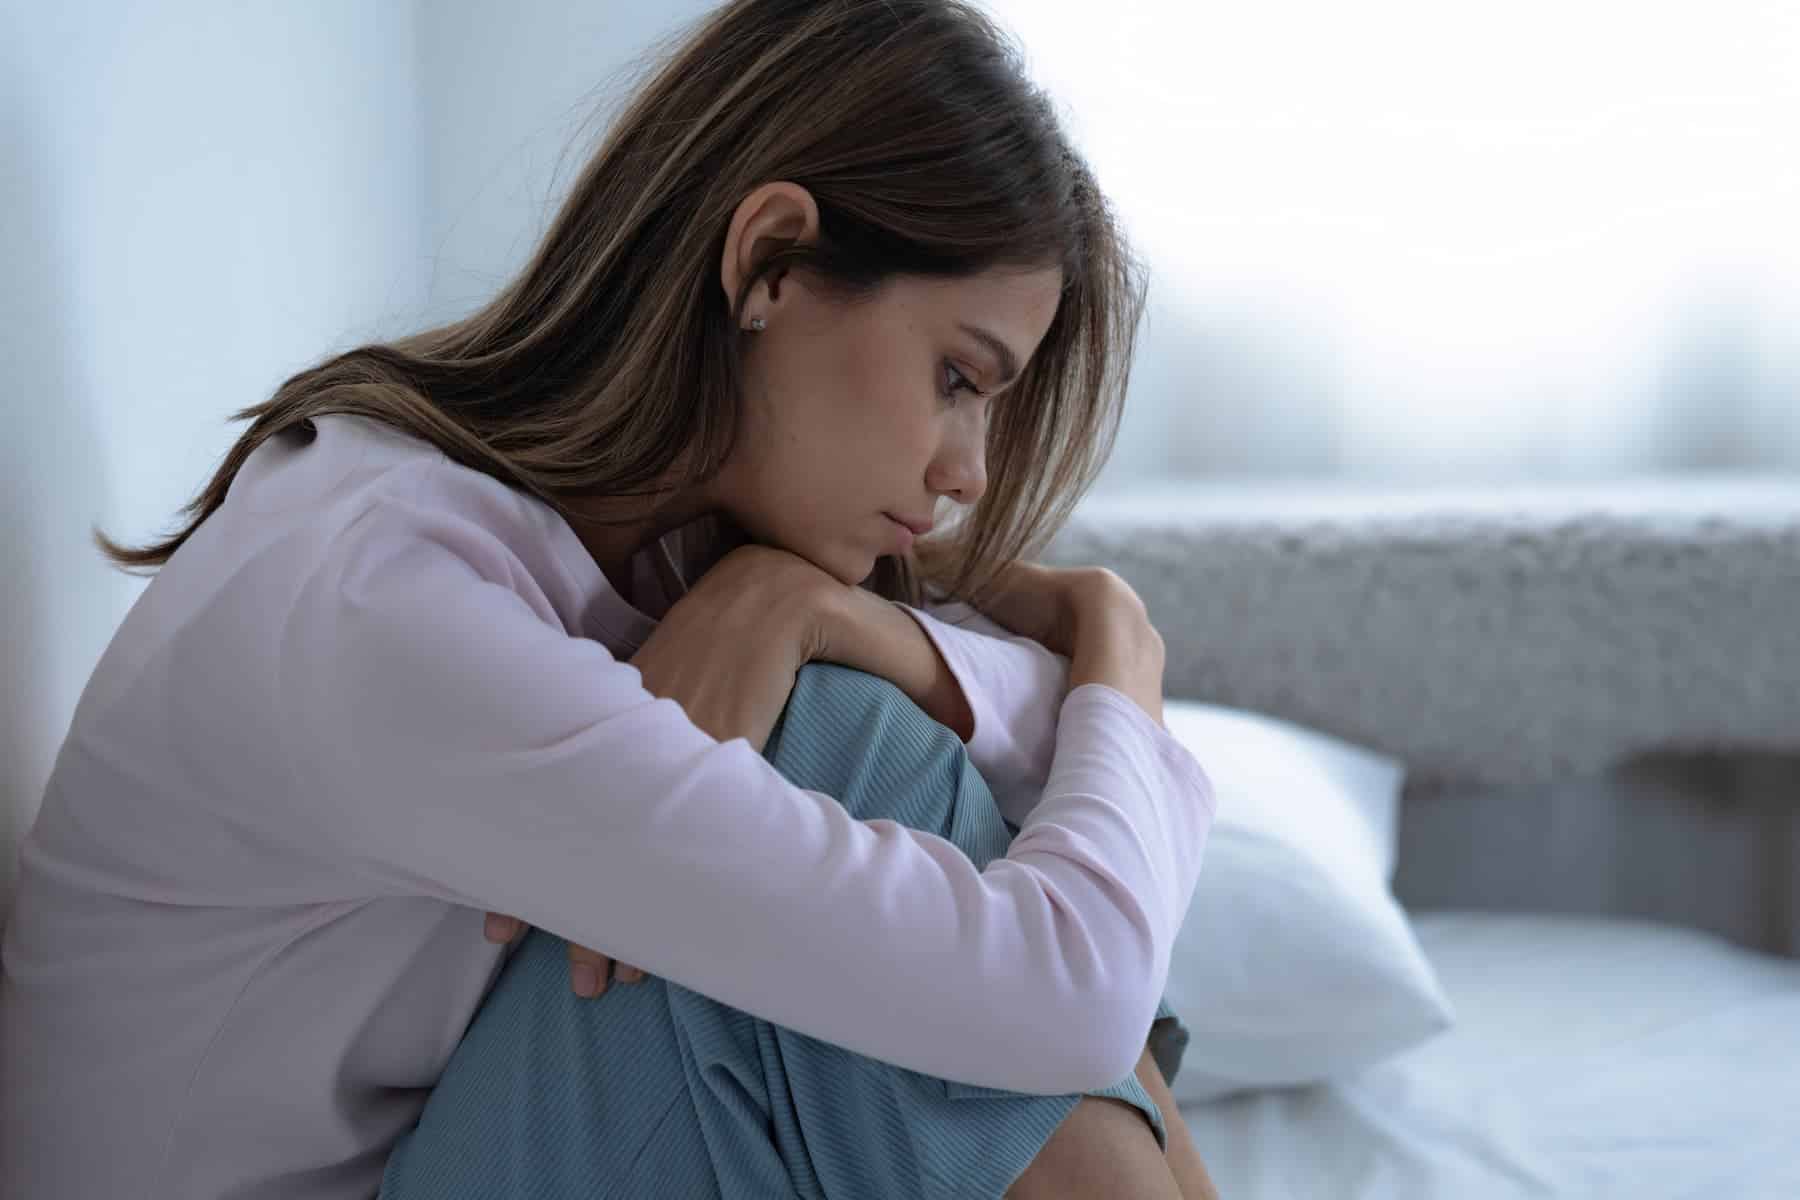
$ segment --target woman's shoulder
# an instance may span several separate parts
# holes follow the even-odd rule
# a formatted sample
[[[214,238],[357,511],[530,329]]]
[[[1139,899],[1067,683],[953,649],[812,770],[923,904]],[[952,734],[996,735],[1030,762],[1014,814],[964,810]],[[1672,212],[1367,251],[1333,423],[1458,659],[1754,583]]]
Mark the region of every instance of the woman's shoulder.
[[[548,505],[484,473],[459,464],[429,443],[372,419],[336,414],[314,418],[310,429],[279,433],[257,448],[234,481],[225,502],[164,571],[173,576],[208,577],[223,585],[253,560],[265,584],[280,586],[268,573],[286,575],[296,590],[331,577],[343,578],[378,566],[385,571],[403,570],[405,562],[460,559],[471,579],[502,583],[561,614],[580,610],[600,574],[565,521]],[[309,589],[315,600],[339,588]]]
[[[251,455],[233,485],[223,510],[267,525],[284,523],[282,517],[319,528],[337,541],[368,531],[404,535],[410,528],[427,537],[439,536],[447,526],[464,529],[472,541],[492,539],[519,550],[573,538],[573,533],[551,506],[483,472],[455,462],[430,442],[371,418],[332,413],[309,421],[307,430],[293,429],[270,438]]]
[[[464,511],[475,517],[509,526],[532,521],[551,511],[543,503],[482,472],[456,462],[427,440],[369,417],[329,413],[269,438],[245,463],[232,490],[234,500],[242,487],[242,507],[267,513],[296,504],[316,514],[335,506],[353,510],[397,510],[410,505]]]
[[[341,457],[359,460],[346,479],[349,508],[342,541],[427,542],[470,563],[482,577],[566,597],[572,603],[601,583],[599,570],[563,517],[547,503],[486,473],[457,462],[424,441],[362,417],[321,418],[352,424],[339,432]],[[330,433],[322,427],[320,441]]]

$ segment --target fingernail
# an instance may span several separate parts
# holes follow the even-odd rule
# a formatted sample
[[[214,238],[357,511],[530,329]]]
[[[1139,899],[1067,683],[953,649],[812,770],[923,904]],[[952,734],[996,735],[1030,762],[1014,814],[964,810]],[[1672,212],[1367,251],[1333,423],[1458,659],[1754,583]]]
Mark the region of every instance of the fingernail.
[[[489,941],[502,942],[508,940],[509,932],[507,919],[499,914],[488,914],[484,923],[484,934]]]
[[[591,965],[583,963],[575,965],[572,969],[572,980],[575,993],[584,998],[592,998],[598,990],[598,974]]]

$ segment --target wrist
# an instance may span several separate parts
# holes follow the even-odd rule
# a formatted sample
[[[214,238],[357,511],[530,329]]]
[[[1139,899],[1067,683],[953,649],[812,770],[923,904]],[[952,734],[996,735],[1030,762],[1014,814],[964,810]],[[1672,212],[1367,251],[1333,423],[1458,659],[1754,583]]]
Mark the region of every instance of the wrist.
[[[1095,603],[1078,610],[1074,652],[1070,662],[1069,691],[1087,683],[1101,683],[1131,698],[1160,724],[1163,718],[1162,687],[1166,651],[1160,635],[1148,619],[1134,594],[1128,602]]]
[[[857,638],[854,622],[859,607],[852,593],[861,589],[837,585],[810,589],[798,607],[803,616],[803,629],[800,640],[799,666],[809,661],[821,660],[845,662],[840,656],[845,648],[856,644]]]
[[[816,657],[846,665],[889,680],[935,720],[951,729],[966,743],[973,734],[974,717],[961,685],[932,638],[905,608],[862,588],[848,588],[827,611],[827,643]]]

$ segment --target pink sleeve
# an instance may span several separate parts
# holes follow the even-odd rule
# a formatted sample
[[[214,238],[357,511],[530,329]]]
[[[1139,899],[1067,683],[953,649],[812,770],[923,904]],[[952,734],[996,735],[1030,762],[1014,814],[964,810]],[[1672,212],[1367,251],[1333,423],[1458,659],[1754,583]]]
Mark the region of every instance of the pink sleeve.
[[[923,610],[899,604],[929,636],[960,685],[974,717],[974,731],[966,747],[970,760],[990,787],[1005,819],[1017,828],[1043,796],[1056,746],[1058,717],[1068,684],[1069,661],[1033,640],[1014,635],[964,602],[945,604],[926,603]]]
[[[970,760],[989,785],[1004,818],[1018,828],[1044,797],[1058,746],[1059,716],[1068,687],[1069,661],[1034,640],[1013,634],[968,604],[927,602],[921,610],[901,604],[932,640],[962,688],[974,718],[974,730],[966,748]],[[1204,780],[1204,773],[1183,745],[1126,696],[1102,685],[1088,685],[1109,692],[1122,709],[1136,716],[1163,756],[1182,763],[1181,772]]]
[[[857,822],[832,798],[791,785],[743,738],[720,744],[691,723],[678,704],[646,693],[637,670],[592,641],[571,637],[507,584],[504,557],[457,546],[461,531],[361,528],[294,606],[282,642],[280,688],[294,791],[283,819],[330,860],[350,862],[377,894],[420,894],[512,915],[766,1019],[902,1067],[962,1082],[1023,1092],[1060,1093],[1106,1087],[1131,1071],[1164,986],[1172,943],[1195,884],[1214,801],[1202,772],[1132,701],[1101,685],[1082,686],[1059,703],[1057,746],[1040,801],[1005,856],[980,871],[951,842],[885,821]]]

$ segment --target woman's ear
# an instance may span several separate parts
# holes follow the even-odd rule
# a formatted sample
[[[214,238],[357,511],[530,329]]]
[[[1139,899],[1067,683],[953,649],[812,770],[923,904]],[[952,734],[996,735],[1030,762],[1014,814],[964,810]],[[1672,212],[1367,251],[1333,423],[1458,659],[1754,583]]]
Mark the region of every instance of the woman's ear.
[[[765,278],[768,295],[759,301],[754,292],[744,300],[744,312],[735,311],[740,289],[759,263],[778,250],[797,244],[812,244],[818,237],[819,220],[816,202],[806,189],[787,180],[762,184],[747,195],[734,212],[723,247],[720,278],[728,306],[740,326],[748,328],[751,319],[760,317],[767,323],[772,321],[779,303],[781,270]]]

